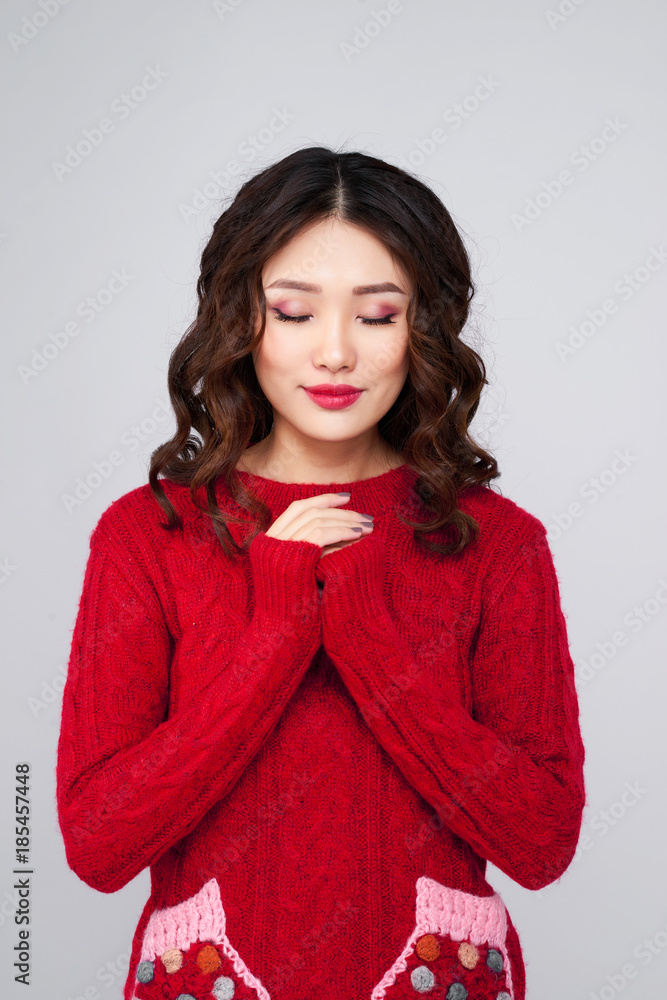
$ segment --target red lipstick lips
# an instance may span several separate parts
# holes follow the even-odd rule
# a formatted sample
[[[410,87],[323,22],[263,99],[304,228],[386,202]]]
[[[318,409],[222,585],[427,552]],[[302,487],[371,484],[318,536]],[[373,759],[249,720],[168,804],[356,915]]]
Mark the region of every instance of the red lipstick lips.
[[[304,388],[311,399],[319,406],[329,409],[342,409],[350,405],[358,399],[363,390],[347,384],[320,384]]]

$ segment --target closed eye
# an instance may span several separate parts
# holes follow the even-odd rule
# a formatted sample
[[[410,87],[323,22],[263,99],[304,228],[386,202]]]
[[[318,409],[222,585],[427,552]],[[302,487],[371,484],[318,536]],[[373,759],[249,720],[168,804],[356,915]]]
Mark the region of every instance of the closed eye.
[[[286,314],[276,307],[271,307],[277,319],[282,322],[291,322],[302,323],[309,319],[309,315],[293,316]],[[395,325],[392,317],[398,314],[389,314],[384,317],[378,318],[369,318],[361,317],[363,323],[367,325],[386,325],[390,324]]]

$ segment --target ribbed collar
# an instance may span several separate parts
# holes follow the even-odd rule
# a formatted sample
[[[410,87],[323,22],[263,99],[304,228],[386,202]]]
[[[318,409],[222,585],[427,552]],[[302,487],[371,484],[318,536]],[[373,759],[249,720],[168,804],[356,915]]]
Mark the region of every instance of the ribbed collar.
[[[349,502],[344,506],[348,509],[373,514],[378,511],[393,509],[408,502],[414,484],[419,474],[410,466],[404,464],[380,475],[353,482],[311,483],[285,483],[237,470],[238,475],[243,484],[265,502],[273,515],[278,517],[293,501],[320,494],[347,491],[351,494]]]

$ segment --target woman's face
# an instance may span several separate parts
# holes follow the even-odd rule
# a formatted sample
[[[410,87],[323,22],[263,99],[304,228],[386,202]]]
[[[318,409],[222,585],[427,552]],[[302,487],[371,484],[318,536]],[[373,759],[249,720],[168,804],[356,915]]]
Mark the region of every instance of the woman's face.
[[[378,441],[377,425],[399,396],[408,374],[408,329],[406,315],[412,289],[384,245],[366,231],[328,218],[301,233],[264,265],[262,276],[266,305],[266,322],[264,335],[253,355],[258,382],[274,410],[274,436],[331,443],[354,442],[371,447]],[[359,394],[337,398],[344,406],[331,407],[331,397],[309,394],[308,387],[351,385]]]

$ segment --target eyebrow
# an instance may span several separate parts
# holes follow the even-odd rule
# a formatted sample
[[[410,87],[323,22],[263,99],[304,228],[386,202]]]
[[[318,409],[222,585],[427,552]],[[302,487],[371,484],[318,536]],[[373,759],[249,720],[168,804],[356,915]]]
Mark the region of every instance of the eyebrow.
[[[407,296],[407,293],[392,282],[383,282],[374,284],[354,286],[352,290],[352,295],[364,295],[387,292],[395,292]],[[279,279],[265,287],[270,288],[284,288],[298,290],[311,293],[318,294],[322,293],[322,287],[318,285],[293,279]]]

